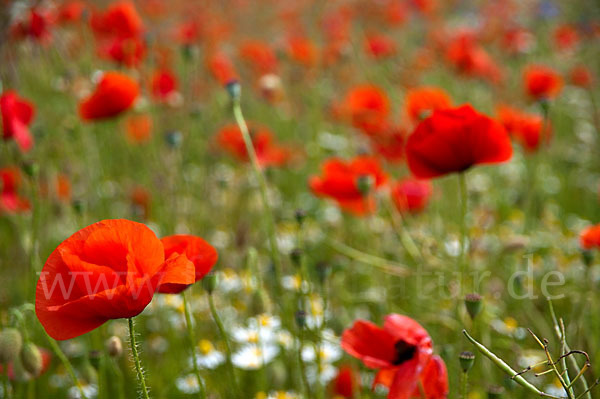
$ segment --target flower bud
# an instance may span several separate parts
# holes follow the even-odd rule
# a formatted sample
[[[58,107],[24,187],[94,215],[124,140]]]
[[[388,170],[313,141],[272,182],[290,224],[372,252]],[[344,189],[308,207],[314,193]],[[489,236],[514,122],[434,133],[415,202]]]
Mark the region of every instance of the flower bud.
[[[302,209],[297,209],[295,212],[295,218],[297,222],[301,227],[306,217],[306,211]]]
[[[232,80],[227,83],[225,87],[231,99],[235,101],[235,100],[239,100],[241,96],[241,87],[240,83],[236,80]]]
[[[35,378],[40,375],[43,367],[43,362],[42,355],[38,347],[34,344],[30,342],[26,342],[23,346],[21,352],[21,361],[24,369]]]
[[[295,320],[297,325],[300,329],[304,329],[306,325],[306,317],[307,315],[305,311],[300,311],[302,310],[295,312]]]
[[[471,369],[474,363],[475,356],[474,353],[467,351],[463,351],[465,352],[460,353],[459,358],[460,364],[463,372],[466,373]]]
[[[202,285],[205,290],[210,294],[214,291],[216,287],[218,282],[217,275],[214,273],[208,273],[202,280]]]
[[[0,331],[0,364],[10,363],[15,361],[18,358],[22,348],[22,337],[20,333],[17,329],[12,328],[8,328]]]
[[[121,339],[117,336],[112,336],[107,339],[105,343],[105,347],[106,351],[110,357],[117,358],[121,356],[123,352],[123,345]]]
[[[498,399],[502,397],[504,393],[504,388],[500,386],[490,386],[488,389],[488,399]]]
[[[170,131],[166,132],[165,137],[167,144],[170,148],[176,148],[180,147],[183,140],[183,138],[181,132],[179,131],[173,130],[175,131]]]
[[[468,312],[472,320],[479,314],[481,310],[483,305],[482,298],[479,294],[475,293],[465,295],[465,305]]]

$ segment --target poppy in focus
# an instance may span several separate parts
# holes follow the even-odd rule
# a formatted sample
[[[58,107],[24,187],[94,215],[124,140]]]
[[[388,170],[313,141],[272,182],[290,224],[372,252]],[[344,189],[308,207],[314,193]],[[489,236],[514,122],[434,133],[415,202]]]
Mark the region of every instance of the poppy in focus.
[[[100,221],[77,232],[63,242],[51,253],[44,266],[37,284],[35,306],[37,317],[48,334],[54,339],[63,340],[77,337],[98,327],[111,319],[134,317],[144,310],[161,284],[192,284],[195,280],[194,265],[182,254],[174,254],[165,260],[164,245],[149,228],[139,223],[121,219]]]
[[[31,123],[33,119],[35,110],[33,104],[26,100],[19,97],[15,91],[9,90],[3,93],[0,97],[0,112],[2,117],[3,133],[4,140],[14,139],[21,151],[26,152],[30,150],[33,146],[34,141],[28,127]]]
[[[194,264],[195,270],[195,282],[200,281],[211,269],[217,263],[218,255],[216,249],[200,237],[189,235],[171,235],[161,239],[165,252],[166,260],[174,255],[184,255]],[[168,283],[159,285],[158,292],[163,293],[179,293],[189,286],[184,284]]]
[[[97,85],[95,91],[87,98],[80,103],[79,108],[79,113],[82,119],[87,120],[98,120],[113,117],[125,111],[131,107],[139,94],[139,88],[137,83],[128,76],[118,72],[105,72],[102,76],[100,81]]]
[[[341,208],[355,215],[360,216],[373,212],[376,208],[374,192],[386,183],[387,177],[376,158],[365,156],[359,156],[349,161],[333,158],[323,162],[321,176],[314,176],[309,179],[309,186],[316,195],[330,198],[336,201]]]
[[[346,352],[362,361],[368,368],[379,369],[372,386],[381,385],[389,388],[388,399],[407,399],[420,396],[419,385],[423,386],[427,398],[434,399],[442,399],[447,397],[448,388],[447,375],[444,363],[439,357],[433,355],[433,343],[427,331],[419,324],[411,318],[397,314],[386,315],[383,327],[379,327],[369,321],[359,320],[355,321],[352,327],[342,333],[341,346]]]
[[[475,165],[501,163],[509,160],[513,154],[509,136],[504,128],[500,123],[477,111],[469,104],[458,107],[434,111],[432,115],[421,122],[407,140],[406,151],[408,165],[412,173],[419,178],[432,178],[455,172],[462,172]]]

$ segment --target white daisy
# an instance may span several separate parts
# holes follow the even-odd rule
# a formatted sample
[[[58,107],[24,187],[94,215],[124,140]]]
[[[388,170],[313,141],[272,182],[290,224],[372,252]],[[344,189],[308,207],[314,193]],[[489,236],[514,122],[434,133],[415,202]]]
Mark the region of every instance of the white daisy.
[[[199,392],[200,388],[197,378],[194,374],[188,374],[188,375],[180,377],[176,379],[175,383],[179,391],[185,394],[194,394]]]
[[[232,355],[232,361],[235,366],[242,369],[250,370],[257,369],[270,362],[276,357],[279,352],[279,347],[271,344],[264,344],[259,347],[257,344],[248,344],[243,347]]]
[[[213,369],[217,367],[225,361],[225,357],[220,351],[216,350],[210,341],[204,339],[199,342],[198,347],[198,353],[196,354],[196,358],[198,365],[202,368],[209,369]],[[190,366],[192,366],[192,359],[190,359]]]

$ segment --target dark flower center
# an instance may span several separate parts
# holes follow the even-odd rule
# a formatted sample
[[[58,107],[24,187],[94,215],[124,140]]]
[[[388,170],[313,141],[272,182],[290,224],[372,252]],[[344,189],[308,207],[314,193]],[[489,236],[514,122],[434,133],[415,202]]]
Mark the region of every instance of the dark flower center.
[[[408,344],[408,343],[402,340],[398,340],[395,344],[396,355],[394,361],[391,363],[394,365],[399,365],[413,358],[417,348],[416,346]]]

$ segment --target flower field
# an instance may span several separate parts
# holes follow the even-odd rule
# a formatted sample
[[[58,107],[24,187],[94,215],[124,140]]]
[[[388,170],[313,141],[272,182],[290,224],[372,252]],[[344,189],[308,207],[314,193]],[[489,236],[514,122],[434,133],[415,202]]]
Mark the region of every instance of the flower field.
[[[600,397],[600,175],[600,4],[590,0],[338,0],[324,1],[0,0],[0,369],[0,399],[230,399],[427,399],[544,398],[589,399]]]

